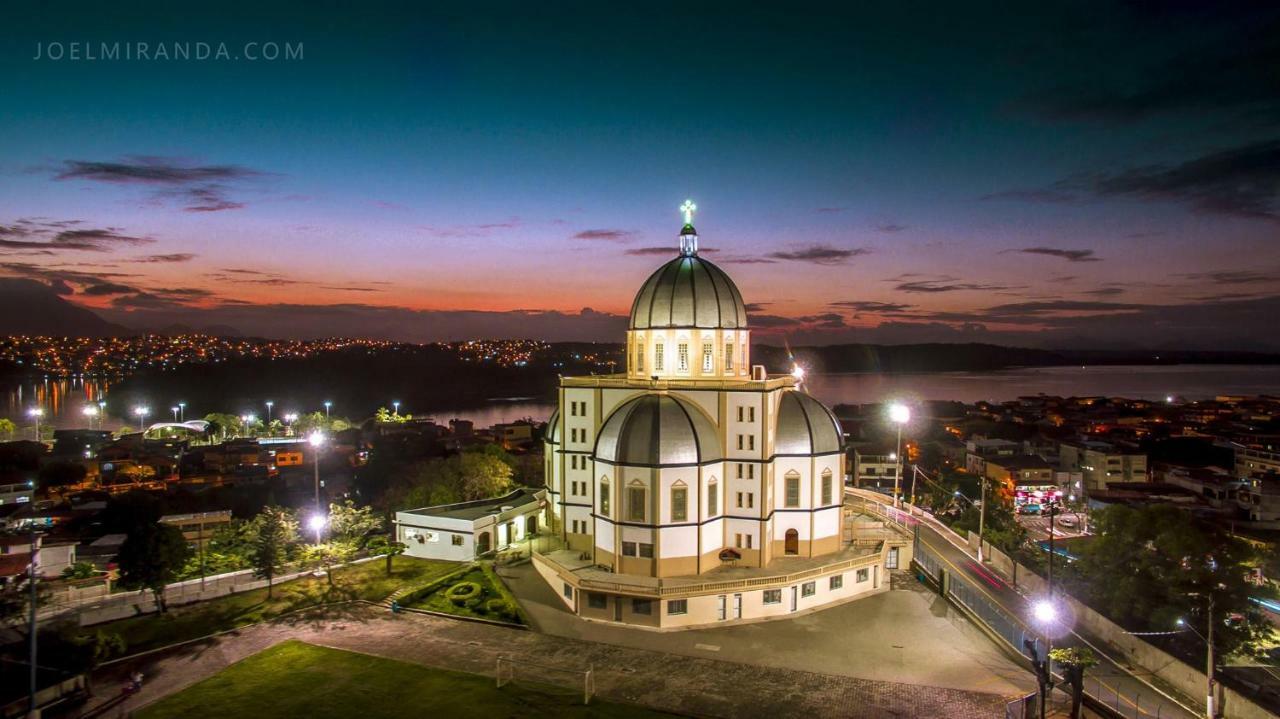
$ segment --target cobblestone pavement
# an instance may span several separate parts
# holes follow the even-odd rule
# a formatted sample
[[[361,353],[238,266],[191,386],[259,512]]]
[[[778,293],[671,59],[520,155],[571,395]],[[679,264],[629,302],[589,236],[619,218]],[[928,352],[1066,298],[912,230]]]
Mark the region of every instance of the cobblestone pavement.
[[[693,716],[736,717],[781,716],[828,717],[924,717],[985,718],[1002,716],[1006,697],[996,694],[861,679],[670,654],[410,613],[394,615],[380,608],[354,604],[344,608],[324,610],[246,629],[214,639],[104,669],[95,677],[96,695],[88,702],[89,716],[118,717],[210,676],[233,663],[289,638],[426,665],[493,676],[498,655],[578,669],[594,666],[597,695],[607,699],[631,702]],[[135,669],[145,674],[144,688],[138,695],[117,703],[122,680]]]

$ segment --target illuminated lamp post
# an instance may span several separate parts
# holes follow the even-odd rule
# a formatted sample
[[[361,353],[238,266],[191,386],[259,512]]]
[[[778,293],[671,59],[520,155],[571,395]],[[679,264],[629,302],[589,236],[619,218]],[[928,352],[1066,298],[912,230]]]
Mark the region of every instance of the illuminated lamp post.
[[[330,411],[332,402],[327,400],[322,404],[324,404],[326,420],[330,419]]]
[[[894,507],[900,507],[900,483],[903,464],[901,456],[901,442],[902,428],[910,419],[910,410],[907,406],[896,402],[889,407],[889,419],[897,425],[897,443],[894,494]]]
[[[177,406],[178,406],[179,410],[179,422],[185,422],[185,402],[179,402]]]
[[[179,418],[179,413],[180,409],[176,404],[170,408],[172,413],[174,422],[178,422]]]
[[[93,424],[93,418],[99,415],[98,409],[92,405],[87,405],[82,410],[82,414],[86,417],[91,429]],[[101,425],[99,420],[99,429]]]
[[[34,419],[34,425],[35,441],[40,442],[40,421],[44,413],[43,409],[39,407],[34,407],[27,412]]]
[[[150,411],[146,406],[135,407],[134,413],[139,417],[140,427],[145,438],[146,428],[145,426],[146,422],[146,418]]]
[[[316,516],[321,516],[320,493],[319,458],[320,450],[325,441],[325,437],[323,433],[317,431],[309,434],[308,441],[312,448],[314,457],[314,499]]]

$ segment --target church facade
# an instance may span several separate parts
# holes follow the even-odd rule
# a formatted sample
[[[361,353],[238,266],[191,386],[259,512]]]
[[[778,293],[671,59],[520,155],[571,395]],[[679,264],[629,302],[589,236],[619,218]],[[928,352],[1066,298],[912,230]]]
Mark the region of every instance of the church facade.
[[[549,555],[535,555],[535,565],[571,610],[586,618],[658,627],[678,627],[780,615],[842,601],[887,587],[886,553],[857,552],[846,542],[843,503],[844,452],[841,426],[831,411],[800,389],[793,375],[771,375],[751,364],[748,316],[740,291],[723,270],[700,257],[688,202],[677,256],[652,273],[636,294],[629,323],[625,374],[561,378],[558,407],[548,426],[545,449],[549,520],[564,549]]]

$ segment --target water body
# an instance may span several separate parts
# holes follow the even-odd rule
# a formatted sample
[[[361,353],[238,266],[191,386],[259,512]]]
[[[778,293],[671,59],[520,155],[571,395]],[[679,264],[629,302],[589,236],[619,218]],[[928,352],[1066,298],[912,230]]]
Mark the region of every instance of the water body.
[[[804,388],[827,405],[873,403],[896,399],[913,400],[1003,401],[1026,395],[1045,394],[1067,396],[1102,395],[1157,400],[1173,395],[1182,400],[1201,400],[1224,394],[1280,394],[1280,365],[1179,365],[1171,366],[1109,366],[1028,368],[986,372],[955,372],[904,374],[861,373],[809,375]],[[83,408],[110,392],[102,382],[69,379],[0,384],[0,416],[11,418],[31,436],[31,421],[25,412],[38,402],[45,410],[45,422],[57,427],[85,427]],[[514,398],[429,412],[440,423],[455,418],[472,420],[479,428],[526,418],[546,420],[555,407],[550,402],[527,398]],[[170,418],[166,406],[163,414],[148,418],[154,421]],[[119,421],[107,420],[106,428],[119,427]]]

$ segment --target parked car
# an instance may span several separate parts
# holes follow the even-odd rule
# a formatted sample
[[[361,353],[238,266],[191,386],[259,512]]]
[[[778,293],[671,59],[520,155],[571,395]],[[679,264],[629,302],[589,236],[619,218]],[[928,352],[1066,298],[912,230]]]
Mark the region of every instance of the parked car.
[[[1057,519],[1057,523],[1063,527],[1068,528],[1074,528],[1078,526],[1078,521],[1073,515],[1066,515]]]

